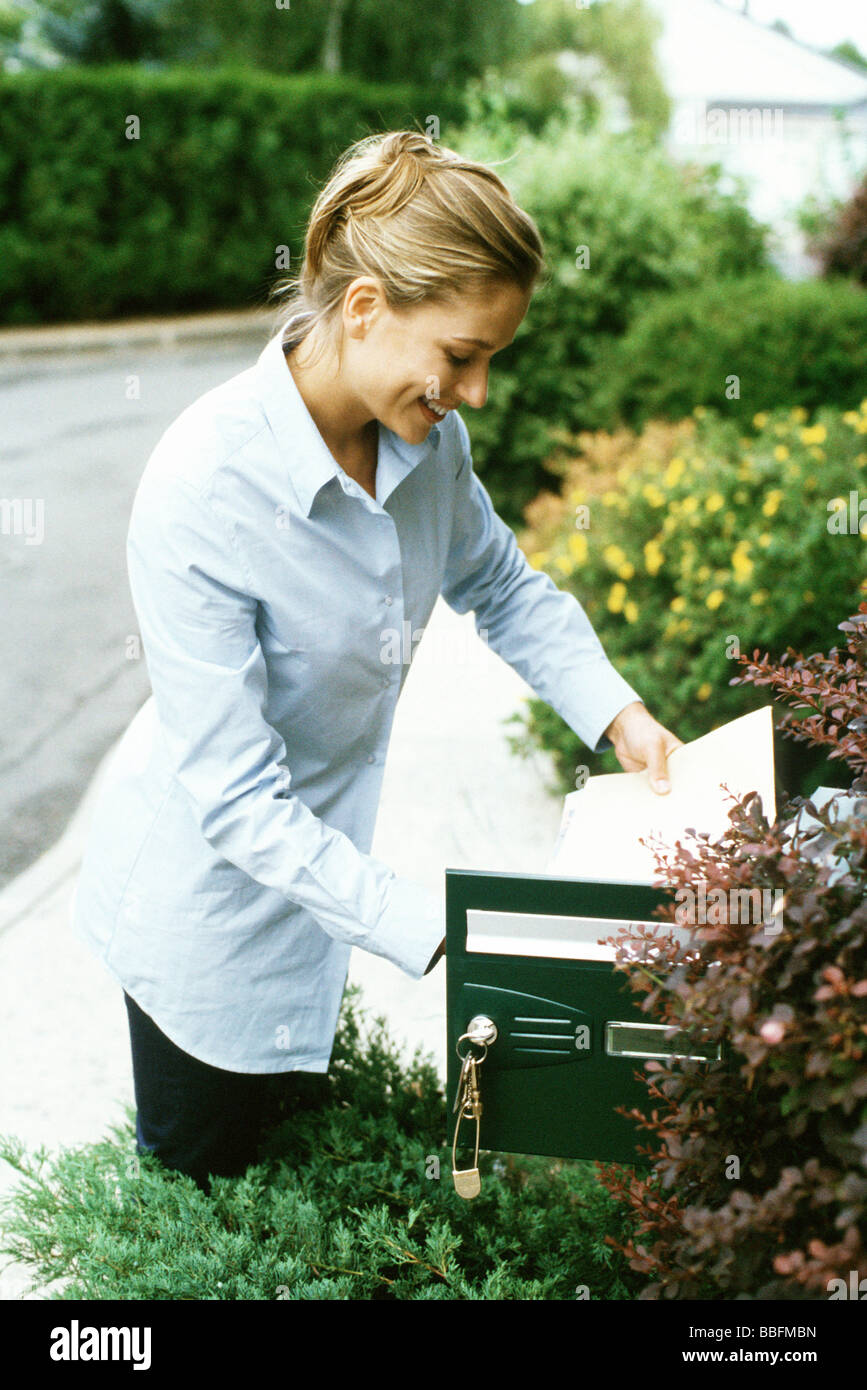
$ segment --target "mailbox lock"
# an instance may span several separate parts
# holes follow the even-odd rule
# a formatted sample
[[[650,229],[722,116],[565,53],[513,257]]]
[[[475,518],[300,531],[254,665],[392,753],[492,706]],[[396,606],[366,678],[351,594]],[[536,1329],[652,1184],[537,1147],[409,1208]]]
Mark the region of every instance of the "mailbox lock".
[[[468,1025],[463,1037],[480,1046],[488,1046],[497,1040],[498,1032],[496,1024],[486,1015],[480,1014],[474,1016]]]

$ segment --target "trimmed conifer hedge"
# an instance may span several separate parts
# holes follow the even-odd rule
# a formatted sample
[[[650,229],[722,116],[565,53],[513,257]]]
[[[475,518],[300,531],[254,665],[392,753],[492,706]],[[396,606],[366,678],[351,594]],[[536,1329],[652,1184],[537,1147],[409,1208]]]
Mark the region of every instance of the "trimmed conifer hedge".
[[[336,157],[351,141],[388,128],[421,127],[433,110],[443,125],[465,116],[464,99],[456,92],[380,84],[324,73],[284,77],[242,68],[148,70],[134,64],[0,73],[0,322],[11,325],[186,312],[263,303],[276,275],[277,247],[288,246],[293,270],[301,255],[308,212]]]
[[[606,1235],[624,1240],[635,1231],[623,1205],[604,1192],[592,1163],[481,1154],[482,1194],[465,1202],[452,1189],[448,1108],[433,1063],[418,1052],[406,1063],[379,1019],[371,1026],[359,1012],[357,986],[346,993],[328,1076],[306,1076],[293,1113],[270,1134],[256,1164],[241,1179],[216,1178],[209,1196],[185,1176],[168,1172],[154,1157],[136,1155],[133,1124],[114,1127],[110,1138],[56,1155],[28,1155],[17,1139],[0,1139],[0,1155],[27,1179],[0,1202],[0,1254],[25,1261],[43,1282],[64,1281],[50,1295],[65,1300],[456,1300],[633,1299],[642,1281],[606,1242]]]

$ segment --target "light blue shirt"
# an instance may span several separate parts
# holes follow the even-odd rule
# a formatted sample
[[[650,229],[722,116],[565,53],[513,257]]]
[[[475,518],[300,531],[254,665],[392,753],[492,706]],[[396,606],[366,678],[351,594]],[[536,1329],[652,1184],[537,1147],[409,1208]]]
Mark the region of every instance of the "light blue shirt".
[[[265,346],[256,364],[194,401],[164,432],[147,463],[133,502],[127,548],[130,583],[152,692],[121,738],[95,806],[72,909],[74,929],[171,1040],[198,1059],[227,1070],[250,1072],[327,1071],[352,945],[384,957],[415,979],[423,975],[445,932],[445,895],[403,878],[370,852],[394,711],[415,650],[439,594],[461,615],[471,610],[488,643],[595,751],[611,745],[602,732],[625,705],[640,698],[609,663],[580,603],[528,564],[472,467],[467,427],[454,410],[413,446],[379,423],[375,500],[335,462],[305,405],[281,349],[288,325]]]

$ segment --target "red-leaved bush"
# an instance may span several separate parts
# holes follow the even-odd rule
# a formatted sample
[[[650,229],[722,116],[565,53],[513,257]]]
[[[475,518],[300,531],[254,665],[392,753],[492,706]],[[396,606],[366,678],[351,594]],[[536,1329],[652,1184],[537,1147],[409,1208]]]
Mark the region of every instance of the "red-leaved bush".
[[[707,835],[655,853],[664,883],[696,893],[703,879],[708,902],[724,903],[682,943],[669,931],[625,929],[617,935],[617,961],[651,1017],[721,1045],[722,1060],[646,1062],[650,1115],[630,1114],[656,1141],[641,1146],[652,1165],[646,1177],[620,1165],[599,1165],[601,1181],[639,1218],[635,1236],[624,1244],[608,1238],[649,1281],[639,1297],[794,1299],[858,1296],[867,1296],[867,602],[839,628],[847,634],[847,650],[806,657],[789,650],[777,665],[755,651],[733,683],[765,684],[790,705],[779,727],[794,738],[826,747],[855,773],[846,801],[821,808],[803,797],[786,797],[771,825],[755,792],[733,805],[726,834],[712,843]],[[781,889],[782,916],[758,924],[737,922],[735,889]],[[662,922],[680,922],[674,900],[656,911]]]

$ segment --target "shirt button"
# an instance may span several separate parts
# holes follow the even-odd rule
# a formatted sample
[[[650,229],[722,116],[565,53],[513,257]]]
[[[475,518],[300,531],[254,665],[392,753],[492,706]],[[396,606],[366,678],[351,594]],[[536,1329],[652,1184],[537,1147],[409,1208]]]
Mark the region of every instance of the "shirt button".
[[[368,764],[372,764],[375,760],[373,755],[368,755],[367,760]]]
[[[385,601],[386,605],[390,606],[393,602],[393,597],[390,595],[385,596]]]
[[[382,680],[383,687],[389,687],[391,683],[391,680],[389,676],[385,676]]]

